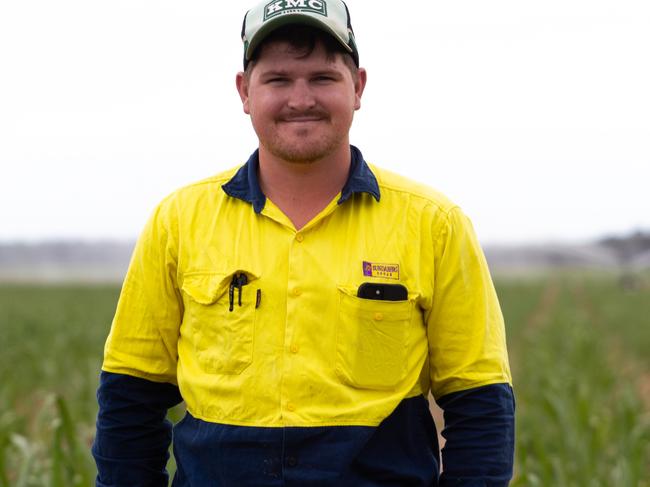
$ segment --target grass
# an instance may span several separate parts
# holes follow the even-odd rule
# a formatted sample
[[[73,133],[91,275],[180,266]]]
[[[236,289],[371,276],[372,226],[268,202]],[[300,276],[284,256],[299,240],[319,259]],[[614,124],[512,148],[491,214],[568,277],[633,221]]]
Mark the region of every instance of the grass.
[[[622,287],[615,276],[564,276],[523,280],[497,279],[497,289],[507,322],[509,346],[517,400],[517,443],[514,486],[586,486],[647,487],[650,476],[650,354],[650,286]],[[0,487],[91,486],[96,472],[90,453],[96,412],[95,393],[104,342],[116,304],[118,288],[107,286],[4,286],[0,290]],[[177,420],[183,411],[175,410],[171,416]]]
[[[0,342],[2,346],[0,359],[0,486],[6,486],[87,486],[92,484],[94,477],[94,464],[88,451],[94,434],[94,420],[97,410],[94,398],[103,346],[119,291],[115,287],[1,286],[0,291]]]
[[[650,290],[623,291],[613,278],[563,277],[535,283],[501,283],[499,290],[509,324],[509,343],[512,351],[514,380],[518,403],[517,449],[515,486],[647,486],[650,475],[650,398],[645,395],[641,379],[650,371],[650,359],[636,346],[649,341]],[[537,302],[510,307],[507,301],[532,295],[538,295]]]

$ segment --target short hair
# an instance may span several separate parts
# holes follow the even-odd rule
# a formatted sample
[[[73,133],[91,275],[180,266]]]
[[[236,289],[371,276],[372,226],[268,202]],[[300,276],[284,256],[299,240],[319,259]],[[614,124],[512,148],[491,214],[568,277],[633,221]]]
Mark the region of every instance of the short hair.
[[[256,48],[251,55],[245,70],[245,75],[248,77],[260,56],[262,50],[264,46],[272,42],[287,42],[296,53],[298,58],[305,58],[311,55],[314,50],[319,43],[323,45],[328,60],[333,61],[337,55],[341,55],[342,61],[348,66],[355,82],[358,76],[358,68],[351,54],[335,39],[329,34],[319,29],[297,24],[291,24],[279,28],[270,33]]]

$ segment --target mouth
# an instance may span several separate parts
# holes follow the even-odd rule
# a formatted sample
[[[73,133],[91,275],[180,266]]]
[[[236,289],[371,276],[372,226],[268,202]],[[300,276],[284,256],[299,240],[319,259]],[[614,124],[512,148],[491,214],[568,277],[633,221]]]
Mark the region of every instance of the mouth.
[[[319,122],[325,120],[325,117],[315,116],[301,116],[299,117],[287,117],[280,119],[281,122],[288,123],[296,123],[315,122]]]
[[[327,114],[320,111],[307,111],[309,112],[297,113],[290,113],[284,114],[279,117],[279,122],[290,123],[302,123],[319,122],[326,121],[328,118]]]

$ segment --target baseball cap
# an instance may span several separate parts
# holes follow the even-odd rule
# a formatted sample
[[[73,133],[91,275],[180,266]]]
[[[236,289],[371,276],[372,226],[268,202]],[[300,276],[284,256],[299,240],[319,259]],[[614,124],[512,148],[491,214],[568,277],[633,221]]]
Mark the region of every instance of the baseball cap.
[[[293,24],[307,25],[324,31],[329,34],[341,44],[347,52],[351,54],[357,66],[359,65],[359,56],[347,6],[342,0],[265,0],[254,7],[246,13],[243,23],[241,36],[244,43],[244,67],[245,69],[254,51],[271,32],[282,26]]]

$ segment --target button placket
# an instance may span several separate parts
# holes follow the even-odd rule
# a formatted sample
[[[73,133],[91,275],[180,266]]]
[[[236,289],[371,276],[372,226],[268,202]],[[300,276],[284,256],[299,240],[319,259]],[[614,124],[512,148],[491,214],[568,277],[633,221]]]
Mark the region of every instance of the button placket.
[[[304,261],[303,257],[304,253],[304,235],[299,232],[291,236],[293,240],[290,244],[287,289],[287,304],[285,328],[285,350],[287,354],[283,363],[283,375],[281,397],[285,412],[289,417],[298,410],[297,406],[294,402],[300,366],[298,361],[300,348],[296,341],[296,336],[301,335],[298,327],[302,321],[300,317],[304,310],[304,305],[301,301],[305,291],[304,285],[305,281]]]

